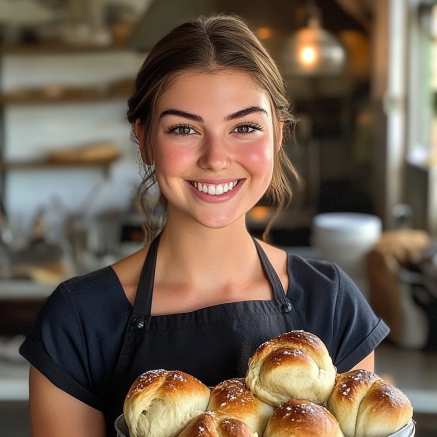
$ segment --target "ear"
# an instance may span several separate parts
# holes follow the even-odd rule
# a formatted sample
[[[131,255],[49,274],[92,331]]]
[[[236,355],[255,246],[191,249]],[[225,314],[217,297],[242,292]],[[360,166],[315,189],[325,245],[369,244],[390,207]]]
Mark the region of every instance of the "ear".
[[[151,151],[147,149],[145,142],[145,129],[143,123],[142,125],[139,119],[137,119],[135,123],[135,133],[138,140],[140,153],[143,161],[146,165],[150,165],[153,164],[153,160]]]

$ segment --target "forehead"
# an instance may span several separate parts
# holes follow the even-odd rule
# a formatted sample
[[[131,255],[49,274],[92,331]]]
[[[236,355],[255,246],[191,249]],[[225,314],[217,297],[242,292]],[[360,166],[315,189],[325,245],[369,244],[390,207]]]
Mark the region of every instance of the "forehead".
[[[157,104],[159,110],[164,110],[168,107],[181,106],[177,109],[191,110],[195,111],[196,107],[209,106],[209,107],[228,106],[227,110],[231,110],[231,106],[241,110],[242,107],[257,106],[264,107],[270,114],[270,100],[267,94],[253,78],[250,74],[238,71],[228,70],[222,70],[210,72],[196,71],[181,72],[170,81],[159,98]]]

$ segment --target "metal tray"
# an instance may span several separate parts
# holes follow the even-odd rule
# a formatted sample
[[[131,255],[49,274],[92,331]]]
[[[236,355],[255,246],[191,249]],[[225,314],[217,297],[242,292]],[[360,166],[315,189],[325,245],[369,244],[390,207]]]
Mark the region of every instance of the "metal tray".
[[[415,424],[412,420],[400,430],[388,437],[411,437],[415,436]],[[129,431],[123,415],[120,415],[115,422],[115,428],[117,432],[117,437],[129,437]]]
[[[116,419],[115,424],[115,428],[117,432],[117,437],[129,437],[129,432],[128,427],[124,418],[124,415],[121,415]]]

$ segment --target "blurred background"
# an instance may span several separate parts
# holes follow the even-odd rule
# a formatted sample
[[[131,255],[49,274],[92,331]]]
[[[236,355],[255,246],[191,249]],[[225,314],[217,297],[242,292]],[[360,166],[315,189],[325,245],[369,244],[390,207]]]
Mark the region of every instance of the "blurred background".
[[[297,128],[285,148],[299,175],[299,181],[292,177],[293,201],[277,218],[269,235],[270,242],[298,255],[335,261],[353,278],[374,309],[390,325],[391,333],[377,351],[376,372],[404,391],[413,403],[418,437],[437,436],[437,144],[437,2],[430,0],[13,0],[0,0],[0,436],[14,437],[31,435],[27,412],[27,365],[18,354],[18,348],[43,302],[61,280],[105,266],[141,248],[143,239],[141,219],[136,206],[136,190],[141,178],[139,156],[126,119],[127,103],[136,73],[151,47],[174,26],[202,15],[233,12],[244,18],[275,60],[285,80]],[[275,211],[264,198],[248,213],[248,229],[258,237]],[[158,208],[154,212],[157,221],[165,217],[165,212]]]

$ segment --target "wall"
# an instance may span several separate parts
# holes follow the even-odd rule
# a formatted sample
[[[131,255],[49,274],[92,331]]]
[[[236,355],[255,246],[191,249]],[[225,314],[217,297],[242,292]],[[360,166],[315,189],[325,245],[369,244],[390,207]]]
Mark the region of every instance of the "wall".
[[[65,209],[62,213],[93,215],[110,210],[124,210],[129,208],[134,187],[140,179],[136,145],[130,141],[130,127],[126,119],[126,97],[105,101],[46,104],[13,104],[4,106],[3,121],[3,157],[5,161],[16,162],[43,159],[53,150],[68,147],[77,147],[96,142],[110,142],[117,145],[121,158],[106,172],[99,168],[19,169],[8,171],[5,177],[4,206],[12,223],[18,232],[26,232],[39,208],[51,208],[54,204]],[[145,56],[132,51],[105,51],[85,53],[2,55],[1,89],[6,92],[32,88],[53,90],[58,86],[81,87],[94,86],[134,77]],[[48,19],[48,11],[37,2],[24,0],[0,0],[0,21],[4,22],[10,13],[21,8],[39,19]],[[130,4],[140,16],[150,0],[129,0],[124,4]],[[31,17],[22,14],[20,22],[27,22]]]

